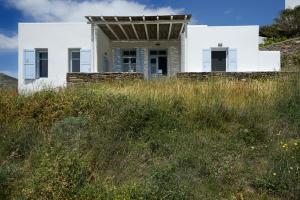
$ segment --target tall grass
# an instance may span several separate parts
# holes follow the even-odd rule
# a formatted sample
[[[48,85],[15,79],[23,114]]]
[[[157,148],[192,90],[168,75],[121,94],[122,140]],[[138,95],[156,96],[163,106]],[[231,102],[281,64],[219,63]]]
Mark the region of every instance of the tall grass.
[[[204,82],[171,80],[173,79],[148,81],[105,83],[71,87],[57,91],[44,91],[27,96],[17,95],[9,91],[0,90],[0,199],[7,199],[297,199],[300,195],[300,150],[299,146],[300,118],[300,85],[299,76],[256,81],[240,81],[216,78]]]

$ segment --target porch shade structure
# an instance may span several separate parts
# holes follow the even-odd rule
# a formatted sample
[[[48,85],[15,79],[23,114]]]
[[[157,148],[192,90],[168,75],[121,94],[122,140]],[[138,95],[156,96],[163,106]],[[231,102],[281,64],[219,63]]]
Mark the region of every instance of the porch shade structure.
[[[175,15],[141,16],[85,16],[89,24],[93,24],[99,26],[102,30],[108,37],[111,41],[145,41],[150,40],[154,41],[165,40],[179,40],[182,33],[184,33],[186,26],[190,21],[192,16],[189,14],[185,15]]]

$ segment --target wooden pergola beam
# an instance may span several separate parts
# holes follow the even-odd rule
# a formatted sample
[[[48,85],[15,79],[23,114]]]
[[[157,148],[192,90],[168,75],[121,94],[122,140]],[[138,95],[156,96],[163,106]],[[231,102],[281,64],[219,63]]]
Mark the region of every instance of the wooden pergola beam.
[[[129,39],[129,37],[125,30],[121,24],[118,24],[120,28],[125,36],[128,41]],[[118,19],[119,18],[115,17],[115,20],[118,21]]]
[[[173,23],[170,23],[168,36],[168,40],[170,40],[170,35],[171,37]],[[173,16],[171,16],[171,20],[173,20]]]
[[[133,29],[136,36],[137,40],[139,40],[139,37],[134,25],[134,24],[131,17],[129,17],[130,21],[130,23]]]
[[[179,40],[183,31],[183,29],[185,25],[185,23],[183,23],[180,30],[178,38]],[[187,15],[185,15],[185,21],[187,19]]]
[[[110,24],[106,24],[107,27],[111,32],[117,40],[120,40],[118,36],[113,30],[110,26]],[[105,21],[105,20],[102,16],[101,19]]]
[[[157,23],[157,39],[158,41],[160,37],[159,34],[160,34],[159,27],[159,23]],[[159,21],[159,16],[157,16],[157,21]]]
[[[186,20],[168,20],[152,21],[104,21],[100,20],[102,21],[90,21],[87,23],[92,24],[92,23],[95,24],[99,24],[97,25],[106,24],[123,24],[121,25],[128,24],[163,24],[178,23],[176,24],[183,23],[187,23],[190,21]]]
[[[149,40],[149,36],[148,31],[147,24],[144,24],[145,31],[147,40]],[[143,21],[145,21],[145,16],[143,16]]]

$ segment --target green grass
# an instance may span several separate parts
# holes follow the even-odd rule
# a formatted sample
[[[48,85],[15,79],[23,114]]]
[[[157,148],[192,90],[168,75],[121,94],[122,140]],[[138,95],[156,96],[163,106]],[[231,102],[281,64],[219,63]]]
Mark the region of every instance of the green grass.
[[[10,91],[0,90],[0,199],[297,199],[300,195],[300,88],[299,75],[294,77],[255,81],[239,81],[223,79],[212,79],[206,82],[167,80],[105,83],[73,87],[56,91],[42,91],[29,96],[17,95]]]

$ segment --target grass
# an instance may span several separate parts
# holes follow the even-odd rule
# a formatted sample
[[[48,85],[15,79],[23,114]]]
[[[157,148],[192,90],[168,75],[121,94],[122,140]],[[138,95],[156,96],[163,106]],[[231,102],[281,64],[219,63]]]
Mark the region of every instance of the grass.
[[[18,95],[11,91],[0,90],[0,199],[7,199],[297,199],[300,195],[300,83],[298,74],[296,77],[278,78],[267,80],[239,81],[224,79],[212,79],[205,82],[169,80],[105,83],[72,87],[55,91],[43,91],[28,96]]]

